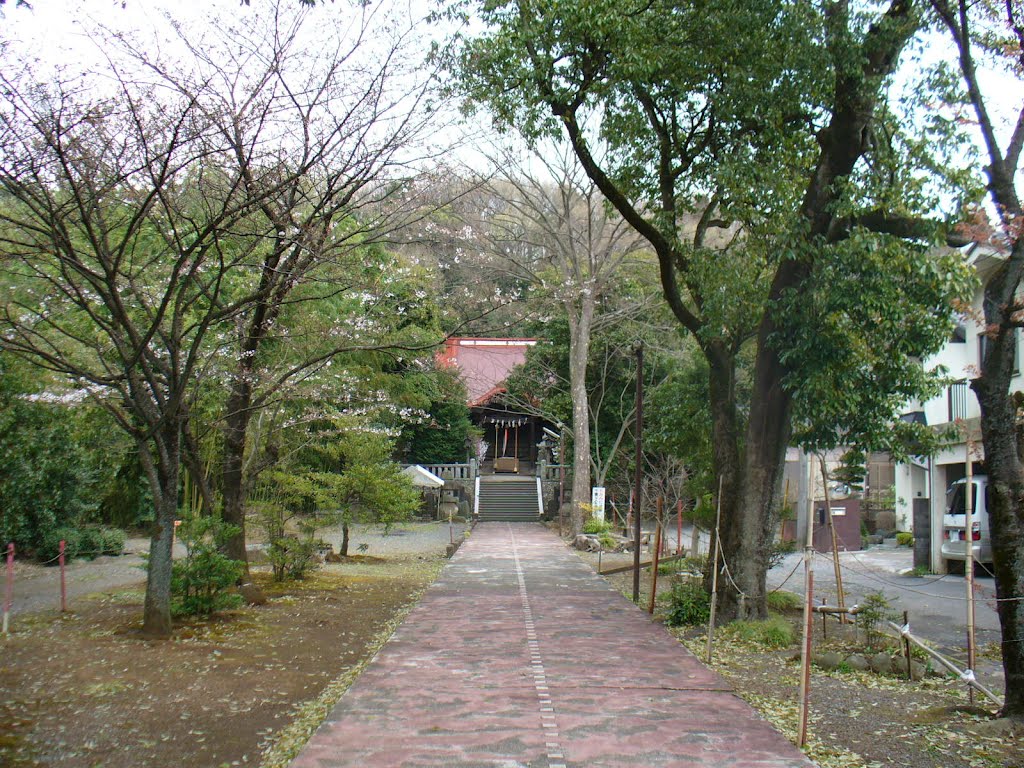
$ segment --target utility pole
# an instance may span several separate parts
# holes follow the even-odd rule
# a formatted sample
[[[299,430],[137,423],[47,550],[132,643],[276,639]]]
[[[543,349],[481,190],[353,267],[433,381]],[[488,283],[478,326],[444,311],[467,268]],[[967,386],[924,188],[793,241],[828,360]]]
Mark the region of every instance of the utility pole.
[[[635,604],[639,604],[640,594],[640,572],[642,472],[643,388],[643,341],[638,341],[635,347],[637,363],[635,422],[635,466],[634,489],[634,544],[633,548],[634,560],[633,590],[632,599]]]

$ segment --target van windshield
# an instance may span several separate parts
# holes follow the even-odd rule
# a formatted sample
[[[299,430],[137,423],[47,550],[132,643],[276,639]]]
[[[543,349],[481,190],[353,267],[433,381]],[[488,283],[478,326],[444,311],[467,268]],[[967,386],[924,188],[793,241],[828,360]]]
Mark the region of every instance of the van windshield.
[[[965,484],[959,483],[950,488],[947,494],[947,514],[958,515],[962,515],[966,514],[965,503]],[[972,483],[972,512],[977,511],[977,484]]]

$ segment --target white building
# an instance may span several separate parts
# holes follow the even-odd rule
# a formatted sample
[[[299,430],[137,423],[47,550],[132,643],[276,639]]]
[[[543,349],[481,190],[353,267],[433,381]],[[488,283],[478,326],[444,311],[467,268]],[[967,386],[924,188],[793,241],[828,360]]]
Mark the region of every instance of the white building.
[[[959,436],[932,457],[897,465],[895,470],[896,520],[898,529],[912,531],[918,536],[931,534],[931,570],[943,573],[946,569],[940,556],[946,491],[950,484],[965,476],[968,436],[972,442],[973,472],[984,473],[984,455],[980,437],[980,408],[969,381],[978,376],[987,338],[983,331],[983,286],[986,279],[1003,259],[995,250],[984,246],[972,245],[962,249],[981,280],[971,301],[971,310],[961,317],[954,335],[937,354],[923,361],[929,369],[942,365],[954,381],[938,397],[910,406],[903,417],[919,420],[931,427],[946,427],[959,423]],[[1019,368],[1011,381],[1011,391],[1024,391],[1024,379]],[[1018,347],[1015,359],[1020,360],[1021,351]],[[1015,344],[1020,345],[1019,333]]]

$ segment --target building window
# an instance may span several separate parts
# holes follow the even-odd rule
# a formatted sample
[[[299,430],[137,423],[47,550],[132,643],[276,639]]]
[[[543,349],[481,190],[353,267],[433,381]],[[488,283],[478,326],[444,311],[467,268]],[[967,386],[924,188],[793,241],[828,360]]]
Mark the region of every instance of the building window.
[[[959,419],[966,419],[968,412],[969,384],[965,381],[959,381],[951,384],[947,390],[948,412],[948,421],[953,422]]]
[[[986,333],[978,334],[978,365],[979,371],[984,369],[984,364],[991,340]],[[1011,330],[1012,338],[1012,363],[1011,370],[1013,374],[1019,373],[1018,358],[1018,335],[1016,329]]]

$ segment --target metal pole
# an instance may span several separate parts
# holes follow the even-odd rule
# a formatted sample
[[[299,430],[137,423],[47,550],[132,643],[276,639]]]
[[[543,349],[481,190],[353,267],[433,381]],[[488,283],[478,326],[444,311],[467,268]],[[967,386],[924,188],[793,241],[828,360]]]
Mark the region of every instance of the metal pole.
[[[660,495],[657,500],[657,510],[655,540],[655,545],[652,560],[652,579],[651,594],[648,609],[648,614],[653,615],[655,603],[657,586],[658,569],[662,538],[662,533],[661,516],[663,499]]]
[[[968,430],[965,441],[966,455],[965,516],[965,581],[967,593],[967,666],[969,671],[973,672],[975,668],[975,625],[973,527],[974,496],[971,435]],[[969,696],[970,704],[974,705],[974,688],[969,686]]]
[[[637,367],[636,390],[635,443],[634,514],[634,553],[633,602],[639,605],[640,593],[640,556],[641,536],[642,462],[643,396],[643,342],[638,342],[636,349]]]
[[[65,557],[66,544],[65,540],[59,541],[59,556],[60,578],[61,602],[61,612],[67,612],[66,599]]]

